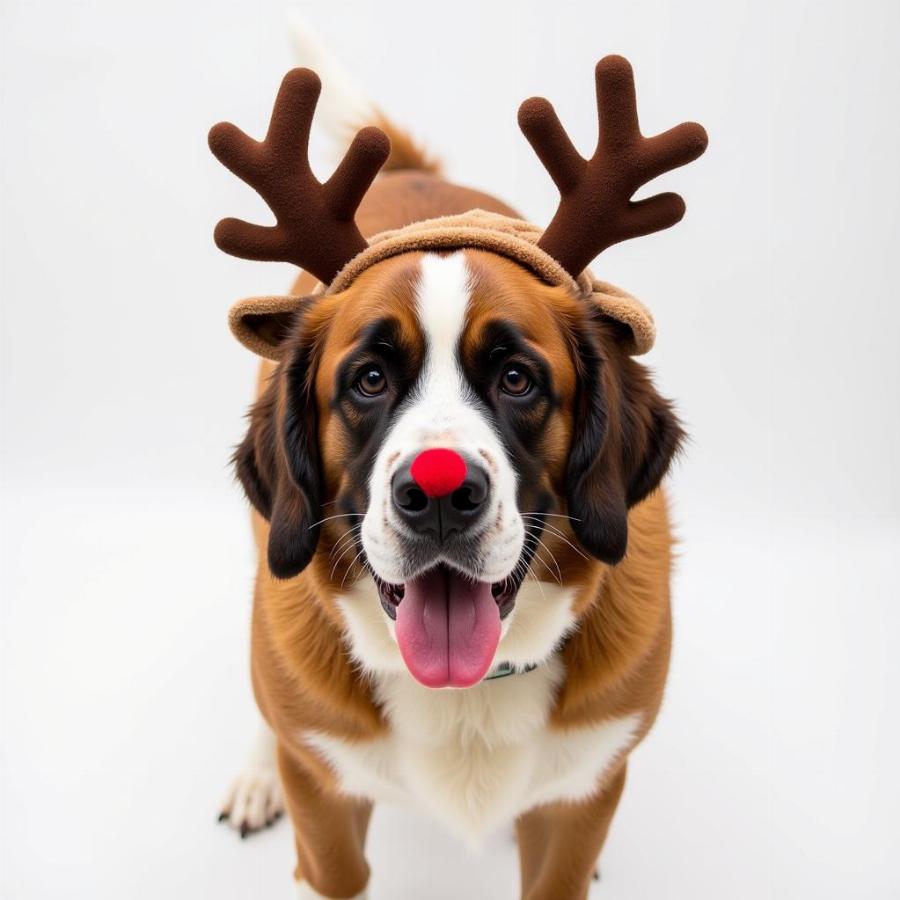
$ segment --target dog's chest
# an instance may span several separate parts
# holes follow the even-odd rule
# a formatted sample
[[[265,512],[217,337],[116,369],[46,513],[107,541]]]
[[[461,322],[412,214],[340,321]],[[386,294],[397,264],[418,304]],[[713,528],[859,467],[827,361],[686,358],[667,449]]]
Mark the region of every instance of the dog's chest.
[[[499,679],[462,691],[432,691],[422,687],[404,673],[381,677],[376,691],[392,727],[389,736],[366,742],[345,742],[320,733],[305,736],[305,741],[323,754],[333,767],[345,792],[378,801],[412,803],[441,821],[465,838],[474,841],[533,806],[558,800],[577,800],[588,796],[612,761],[629,747],[639,724],[637,715],[610,720],[593,727],[562,732],[547,728],[548,716],[563,673],[561,661],[554,658],[534,671]]]

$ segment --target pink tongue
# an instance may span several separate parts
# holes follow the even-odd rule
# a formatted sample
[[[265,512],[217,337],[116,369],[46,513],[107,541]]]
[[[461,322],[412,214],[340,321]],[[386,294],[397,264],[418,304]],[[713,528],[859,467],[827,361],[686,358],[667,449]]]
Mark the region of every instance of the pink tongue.
[[[438,567],[405,584],[403,598],[397,609],[396,634],[401,654],[410,672],[419,682],[428,687],[469,687],[480,681],[488,671],[499,643],[501,627],[499,611],[489,583],[472,581],[443,567]]]

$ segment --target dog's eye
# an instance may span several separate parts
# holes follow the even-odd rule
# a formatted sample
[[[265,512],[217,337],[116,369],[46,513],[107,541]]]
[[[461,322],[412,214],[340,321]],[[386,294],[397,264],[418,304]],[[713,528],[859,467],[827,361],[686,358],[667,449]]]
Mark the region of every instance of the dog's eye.
[[[385,375],[379,367],[375,366],[371,366],[365,370],[356,383],[357,389],[364,395],[370,397],[377,396],[383,393],[387,387],[387,381]]]
[[[501,390],[506,393],[515,396],[523,396],[531,389],[532,382],[528,374],[522,369],[518,367],[512,366],[506,369],[502,376],[500,384]]]

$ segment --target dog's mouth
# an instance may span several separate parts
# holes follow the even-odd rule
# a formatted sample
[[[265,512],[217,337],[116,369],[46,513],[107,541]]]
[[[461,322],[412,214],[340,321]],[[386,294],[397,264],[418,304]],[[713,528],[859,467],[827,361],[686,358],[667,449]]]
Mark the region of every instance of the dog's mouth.
[[[421,683],[429,687],[469,687],[481,681],[491,666],[500,639],[501,621],[512,611],[522,578],[509,578],[497,583],[479,582],[442,563],[402,584],[390,584],[376,577],[380,600],[386,614],[396,622],[396,635],[401,654],[411,674]]]
[[[523,578],[510,576],[502,581],[491,583],[491,592],[498,607],[501,620],[505,619],[515,606],[516,597]],[[392,584],[384,581],[372,572],[372,575],[378,588],[381,604],[386,614],[393,620],[397,620],[397,608],[404,597],[405,589],[404,584]],[[445,569],[454,574],[445,564],[439,564],[436,569]],[[467,576],[459,575],[464,578]]]

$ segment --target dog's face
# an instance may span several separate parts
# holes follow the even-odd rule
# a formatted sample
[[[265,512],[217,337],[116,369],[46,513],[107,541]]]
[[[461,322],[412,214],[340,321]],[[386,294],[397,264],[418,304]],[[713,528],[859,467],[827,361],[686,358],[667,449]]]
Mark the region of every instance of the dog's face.
[[[236,456],[239,476],[253,505],[270,521],[269,564],[276,577],[293,577],[311,564],[322,597],[341,617],[356,657],[373,670],[408,669],[423,685],[465,687],[477,683],[498,660],[522,664],[546,658],[576,619],[573,597],[603,563],[619,562],[627,545],[627,509],[657,487],[682,434],[668,404],[657,395],[644,372],[619,346],[616,325],[564,288],[546,286],[515,263],[479,250],[446,255],[411,253],[383,261],[367,270],[343,294],[311,298],[290,322],[260,319],[259,327],[286,344],[282,363],[252,414],[250,429]]]

